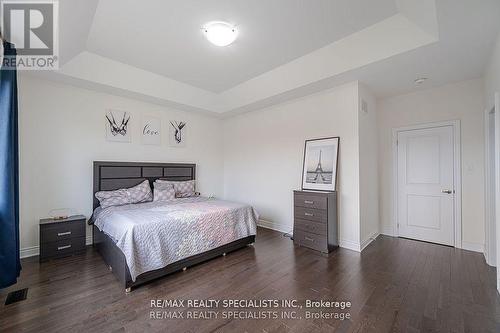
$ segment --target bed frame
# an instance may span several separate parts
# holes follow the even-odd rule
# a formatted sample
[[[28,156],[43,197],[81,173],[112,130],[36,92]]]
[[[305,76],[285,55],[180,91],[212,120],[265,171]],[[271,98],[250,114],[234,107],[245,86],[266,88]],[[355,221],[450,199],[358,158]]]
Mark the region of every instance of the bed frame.
[[[151,184],[157,179],[164,179],[176,181],[194,180],[196,173],[196,164],[162,163],[111,162],[94,162],[93,205],[94,210],[99,206],[99,202],[95,197],[96,192],[101,191],[132,187],[147,179]],[[117,247],[112,239],[93,225],[93,245],[103,258],[109,268],[124,287],[126,292],[130,292],[132,288],[180,270],[185,270],[189,267],[221,255],[224,256],[228,253],[254,243],[255,236],[246,237],[209,251],[186,258],[168,265],[163,268],[143,273],[137,277],[135,282],[132,281],[125,257],[121,250]]]

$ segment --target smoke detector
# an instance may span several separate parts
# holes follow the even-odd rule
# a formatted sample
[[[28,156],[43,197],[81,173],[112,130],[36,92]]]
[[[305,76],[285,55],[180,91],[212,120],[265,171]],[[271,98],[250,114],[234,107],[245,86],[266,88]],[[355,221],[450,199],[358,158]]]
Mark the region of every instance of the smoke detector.
[[[414,81],[416,85],[420,85],[424,83],[428,78],[424,77],[420,78],[415,79],[415,81]]]

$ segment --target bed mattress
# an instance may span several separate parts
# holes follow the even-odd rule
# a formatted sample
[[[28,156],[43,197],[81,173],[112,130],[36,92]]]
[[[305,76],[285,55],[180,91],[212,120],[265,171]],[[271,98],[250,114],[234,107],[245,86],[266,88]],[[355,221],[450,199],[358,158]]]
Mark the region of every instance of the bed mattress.
[[[153,202],[112,207],[104,209],[97,209],[94,213],[93,221],[98,228],[116,242],[117,247],[123,252],[133,281],[142,273],[162,268],[170,264],[188,257],[205,252],[243,238],[256,234],[257,212],[249,205],[201,197],[193,197],[160,202]]]

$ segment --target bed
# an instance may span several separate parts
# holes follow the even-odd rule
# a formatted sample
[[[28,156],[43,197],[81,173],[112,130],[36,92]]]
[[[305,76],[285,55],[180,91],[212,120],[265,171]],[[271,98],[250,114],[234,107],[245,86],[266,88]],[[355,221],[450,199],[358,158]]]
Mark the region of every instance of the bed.
[[[257,215],[253,208],[247,205],[202,197],[176,199],[164,202],[153,202],[112,207],[101,209],[95,196],[95,192],[128,188],[148,180],[151,186],[156,179],[163,179],[175,181],[195,180],[196,164],[115,162],[94,162],[93,206],[94,212],[90,222],[93,226],[93,245],[127,292],[140,285],[169,274],[250,245],[255,241]]]

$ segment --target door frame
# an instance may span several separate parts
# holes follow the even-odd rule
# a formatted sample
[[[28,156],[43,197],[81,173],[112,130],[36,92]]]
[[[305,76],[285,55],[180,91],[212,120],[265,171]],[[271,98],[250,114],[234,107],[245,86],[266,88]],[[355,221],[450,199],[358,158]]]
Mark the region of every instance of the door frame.
[[[494,221],[496,229],[496,263],[491,263],[489,253],[486,253],[487,250],[491,250],[489,247],[489,239],[486,247],[485,245],[485,258],[487,263],[491,265],[496,265],[497,277],[497,290],[500,294],[500,225],[499,221],[500,209],[500,154],[495,150],[495,184],[494,188],[495,194],[494,208],[489,206],[490,197],[489,196],[491,192],[487,190],[485,185],[485,190],[487,195],[486,200],[486,205],[485,209],[487,214],[490,212],[490,209],[495,209],[495,221]],[[493,104],[490,108],[485,111],[485,126],[489,125],[489,114],[493,111],[495,115],[495,138],[494,138],[496,146],[500,148],[500,92],[495,92]],[[485,224],[485,242],[488,238],[491,221],[488,215],[486,215]],[[489,126],[485,128],[486,149],[489,149]],[[490,179],[489,173],[486,173],[485,177],[486,185]],[[485,170],[489,172],[489,163],[486,163],[487,166]],[[484,161],[489,161],[486,157]]]
[[[441,127],[448,126],[452,126],[453,130],[454,173],[454,186],[455,194],[453,218],[454,244],[454,248],[462,248],[462,190],[461,157],[461,124],[460,120],[444,121],[427,123],[405,126],[392,129],[392,185],[392,219],[391,223],[394,237],[399,237],[398,218],[398,148],[398,134],[401,132],[415,130]]]
[[[489,124],[490,126],[489,116],[492,112],[495,116],[494,121],[495,133],[494,142],[495,140],[495,145],[500,151],[500,92],[495,92],[493,104],[484,112],[485,118],[485,250],[484,254],[486,262],[491,266],[496,266],[497,274],[497,289],[500,293],[500,220],[498,216],[500,215],[500,155],[497,150],[495,153],[495,182],[494,186],[487,186],[491,184],[490,173],[489,154],[490,141]],[[495,223],[496,233],[496,262],[491,261],[490,226]],[[490,217],[491,210],[495,210],[495,221],[492,221]],[[493,203],[493,208],[491,204],[491,192],[495,192],[495,200]]]
[[[500,136],[496,134],[500,129],[500,114],[497,106],[493,105],[492,107],[485,110],[484,115],[485,137],[485,241],[484,254],[487,264],[491,266],[497,266],[497,261],[493,262],[491,253],[492,247],[490,240],[490,232],[492,224],[498,225],[496,221],[496,212],[500,212],[499,207],[499,200],[497,199],[500,194],[500,187],[498,181],[491,185],[491,176],[490,178],[491,169],[489,151],[492,143],[490,139],[490,114],[494,115],[495,136],[493,140],[496,148],[500,147]],[[494,172],[498,179],[500,169],[497,154],[495,154],[494,162],[495,168]],[[495,202],[492,203],[491,197],[493,192],[495,193]],[[492,212],[495,212],[495,221],[492,220]],[[496,240],[495,248],[499,242]],[[495,235],[495,239],[497,239],[498,235]]]

